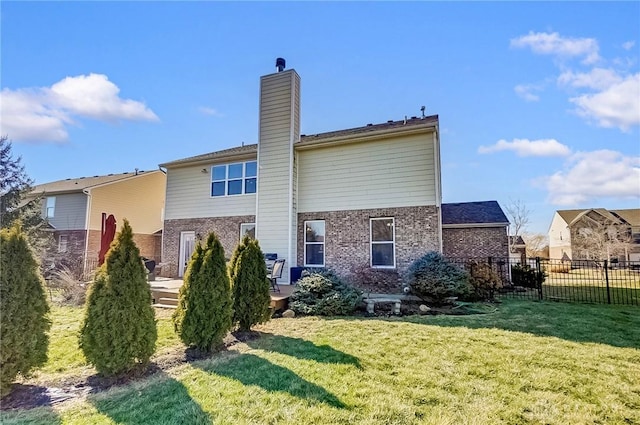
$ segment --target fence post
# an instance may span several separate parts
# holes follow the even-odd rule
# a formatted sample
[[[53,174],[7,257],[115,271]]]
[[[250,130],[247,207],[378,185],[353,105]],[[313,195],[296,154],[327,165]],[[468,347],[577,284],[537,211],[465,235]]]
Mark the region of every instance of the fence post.
[[[543,300],[543,294],[542,285],[543,283],[541,278],[540,280],[540,276],[542,276],[541,264],[539,255],[535,258],[536,270],[537,274],[536,278],[539,283],[538,284],[538,294],[539,300]]]
[[[608,274],[608,260],[604,260],[604,264],[605,280],[606,284],[607,300],[608,304],[611,304],[610,290]]]

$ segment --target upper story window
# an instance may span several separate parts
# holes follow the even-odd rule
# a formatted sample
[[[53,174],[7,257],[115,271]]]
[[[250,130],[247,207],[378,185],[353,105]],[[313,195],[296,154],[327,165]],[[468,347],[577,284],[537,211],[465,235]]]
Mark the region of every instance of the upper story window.
[[[46,200],[46,218],[53,218],[55,213],[55,209],[56,197],[47,197]]]
[[[211,196],[224,196],[256,193],[257,181],[257,161],[251,161],[245,162],[212,166],[211,171],[211,176],[212,180],[211,187]]]
[[[371,261],[371,266],[379,268],[395,268],[395,233],[394,218],[370,218],[370,239]]]

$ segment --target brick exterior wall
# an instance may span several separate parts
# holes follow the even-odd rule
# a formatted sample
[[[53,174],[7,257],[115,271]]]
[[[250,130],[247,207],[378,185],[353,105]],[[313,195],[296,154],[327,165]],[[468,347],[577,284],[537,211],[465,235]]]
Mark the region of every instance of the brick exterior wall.
[[[161,235],[139,234],[134,233],[133,238],[134,242],[139,249],[142,257],[153,259],[157,262],[159,262],[161,258]],[[100,248],[101,234],[100,230],[89,230],[89,239],[87,249],[87,254],[89,259],[98,259],[99,252]]]
[[[304,222],[310,220],[325,220],[325,266],[366,292],[385,293],[400,293],[402,289],[402,276],[412,262],[429,251],[440,249],[438,212],[436,206],[409,207],[305,213],[298,213],[298,232],[297,239],[298,265],[304,265]],[[370,267],[370,218],[379,218],[381,217],[393,217],[395,225],[395,247],[396,269],[375,269]]]
[[[508,250],[508,237],[506,227],[470,227],[466,228],[445,228],[442,230],[443,240],[443,253],[446,257],[457,258],[484,258],[488,257],[505,258],[509,257]]]
[[[202,235],[203,240],[211,232],[215,232],[222,244],[227,258],[231,257],[232,253],[239,241],[240,235],[240,224],[245,223],[255,223],[255,216],[217,217],[165,220],[164,224],[162,248],[162,267],[160,271],[161,276],[170,277],[177,277],[179,271],[178,267],[180,244],[180,233],[184,231],[193,231],[197,234]]]
[[[72,268],[80,267],[84,259],[85,239],[86,232],[83,230],[67,230],[65,231],[55,231],[53,234],[53,246],[47,250],[46,257],[44,261],[50,265],[65,265]],[[67,252],[59,252],[59,239],[61,235],[67,235]]]

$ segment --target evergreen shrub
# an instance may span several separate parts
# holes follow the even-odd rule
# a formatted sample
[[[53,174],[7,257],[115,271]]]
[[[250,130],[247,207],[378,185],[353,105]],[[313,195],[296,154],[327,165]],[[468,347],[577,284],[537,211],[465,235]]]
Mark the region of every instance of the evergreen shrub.
[[[511,266],[511,274],[512,282],[515,286],[519,286],[527,288],[540,288],[546,279],[546,274],[544,270],[538,271],[525,263],[525,265],[518,264]]]
[[[0,230],[0,396],[10,392],[12,383],[18,374],[28,377],[29,371],[46,363],[49,338],[47,333],[51,326],[48,316],[49,310],[44,289],[44,281],[40,273],[39,266],[23,232],[19,224],[15,224],[13,227]]]
[[[225,261],[224,250],[218,238],[214,233],[210,233],[207,239],[205,248],[198,243],[189,263],[179,295],[179,303],[173,315],[174,326],[182,341],[187,345],[194,347],[203,352],[211,352],[223,344],[223,339],[232,328],[232,304],[230,283]]]
[[[117,235],[106,256],[105,263],[97,270],[94,281],[90,284],[87,295],[84,318],[80,333],[80,347],[88,361],[103,375],[115,375],[131,371],[137,367],[145,366],[154,352],[157,335],[155,313],[151,303],[151,293],[147,278],[147,272],[140,256],[140,252],[133,240],[133,232],[129,222],[125,219],[121,230]]]
[[[249,331],[252,326],[268,321],[270,317],[270,284],[267,278],[267,272],[263,253],[257,241],[246,236],[236,248],[231,261],[229,273],[232,279],[234,306],[234,323],[237,323],[240,331]]]
[[[470,282],[473,289],[473,293],[470,298],[474,300],[493,300],[496,291],[503,287],[502,280],[499,274],[495,271],[491,265],[483,262],[472,261],[466,265],[470,275]]]
[[[406,283],[412,293],[425,301],[437,304],[443,304],[446,298],[453,297],[466,297],[472,290],[470,283],[470,276],[466,271],[449,261],[438,252],[432,251],[413,262],[407,271]]]
[[[306,275],[299,280],[290,298],[289,307],[295,312],[300,314],[330,316],[339,315],[348,315],[353,313],[362,300],[362,293],[357,289],[341,280],[337,275],[330,271],[315,271]]]

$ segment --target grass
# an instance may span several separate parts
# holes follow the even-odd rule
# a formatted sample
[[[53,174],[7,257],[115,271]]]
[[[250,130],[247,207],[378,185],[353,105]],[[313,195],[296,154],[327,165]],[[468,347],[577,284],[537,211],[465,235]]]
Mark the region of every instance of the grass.
[[[470,316],[430,316],[383,319],[375,318],[316,318],[276,319],[259,328],[262,337],[237,345],[206,360],[181,365],[129,385],[90,395],[87,399],[19,412],[3,412],[2,424],[268,424],[273,423],[328,424],[640,424],[640,311],[633,307],[509,301],[499,305],[496,313]],[[61,365],[69,358],[71,374],[83,367],[69,345],[67,355],[52,357],[41,374],[53,377],[66,373]],[[161,331],[160,351],[179,344],[175,338]],[[159,326],[168,330],[169,317],[160,317]],[[68,311],[63,321],[72,322],[73,311]]]
[[[552,300],[556,299],[590,303],[609,303],[623,305],[640,305],[640,272],[636,270],[622,269],[613,269],[607,270],[609,286],[608,294],[604,271],[600,269],[586,269],[572,269],[568,273],[548,272],[543,287],[543,295],[545,299]],[[514,297],[523,296],[529,298],[537,298],[538,294],[537,290],[531,289],[524,294],[514,293]]]

